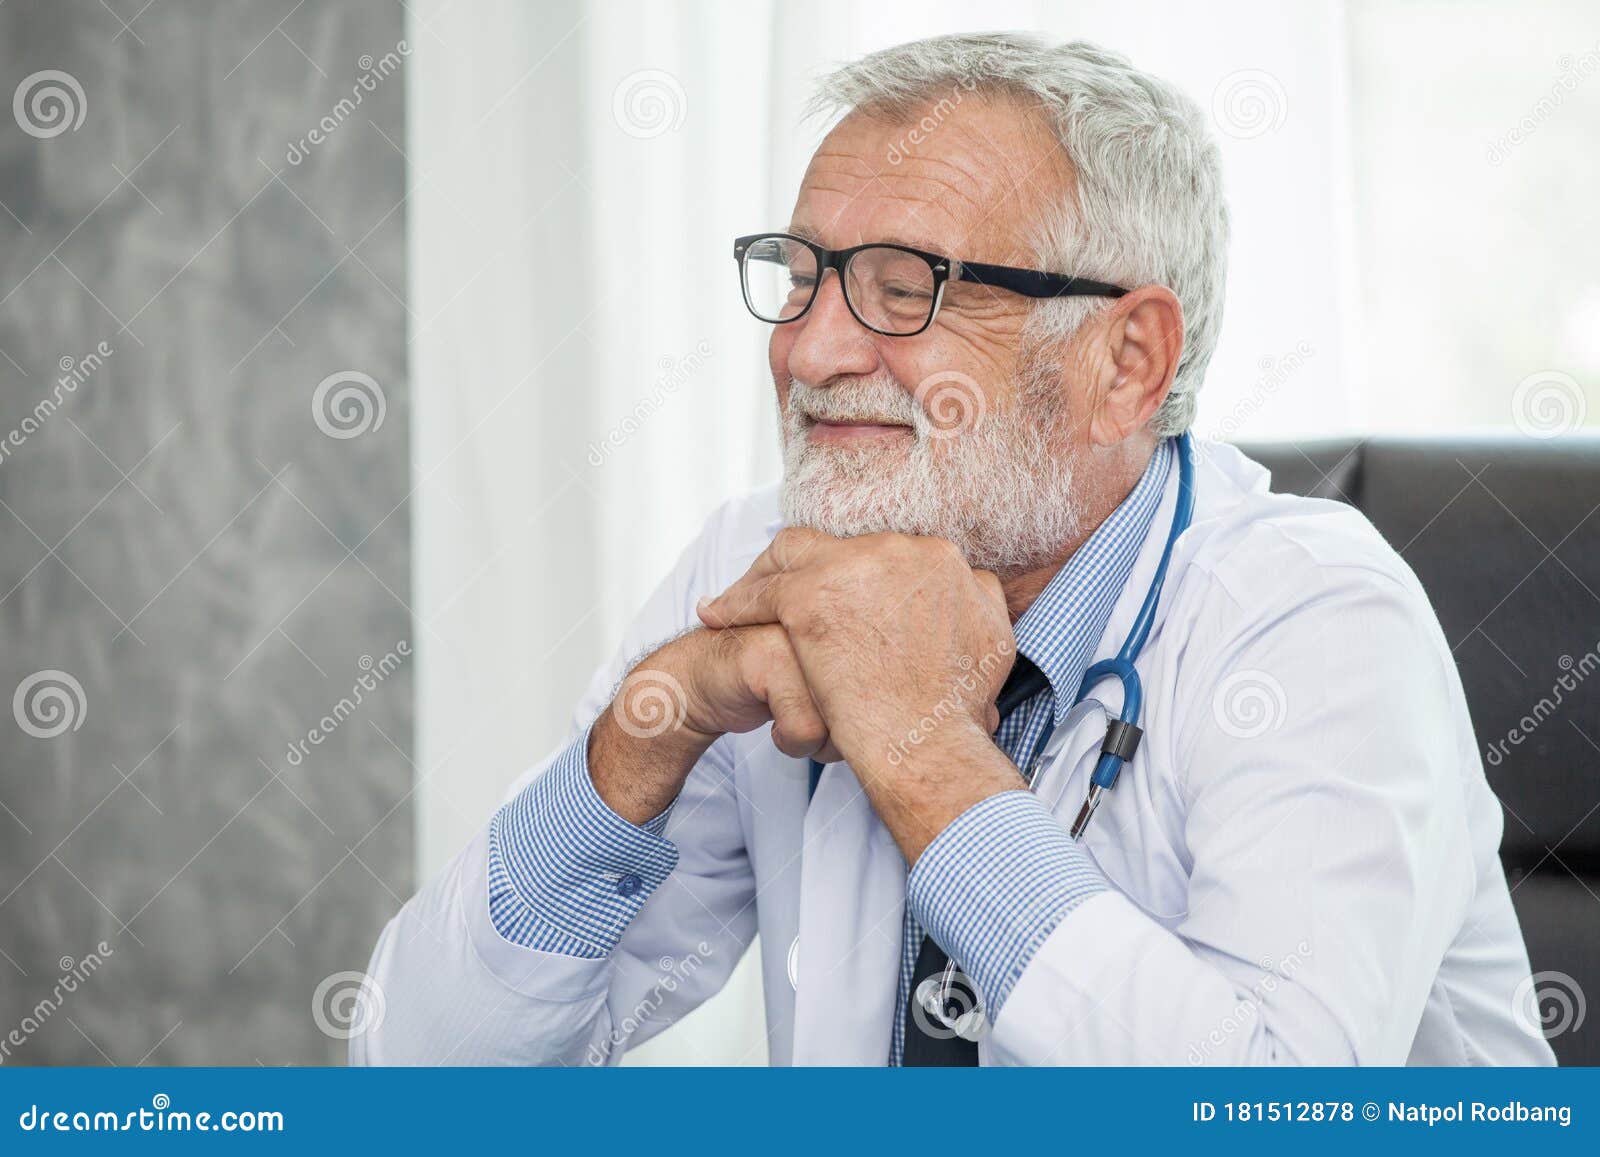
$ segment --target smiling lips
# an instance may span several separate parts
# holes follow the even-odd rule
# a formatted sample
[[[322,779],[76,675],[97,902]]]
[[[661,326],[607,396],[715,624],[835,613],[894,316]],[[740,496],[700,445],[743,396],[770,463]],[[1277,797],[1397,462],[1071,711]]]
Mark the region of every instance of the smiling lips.
[[[913,429],[905,423],[864,420],[854,420],[846,421],[809,418],[808,441],[814,444],[830,444],[853,443],[866,439],[893,438],[911,434]]]

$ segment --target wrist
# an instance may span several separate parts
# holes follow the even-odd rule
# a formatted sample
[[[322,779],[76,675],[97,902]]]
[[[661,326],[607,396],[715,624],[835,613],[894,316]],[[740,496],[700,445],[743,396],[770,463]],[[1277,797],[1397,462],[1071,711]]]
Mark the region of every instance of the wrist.
[[[668,704],[677,714],[666,717],[666,726],[638,727],[626,709],[626,684],[616,700],[602,712],[589,731],[589,777],[605,805],[635,827],[645,825],[672,805],[694,766],[718,738],[683,724],[682,712]]]
[[[879,815],[894,836],[909,866],[915,864],[925,848],[964,812],[985,799],[1008,791],[1027,790],[1027,784],[1015,766],[980,725],[947,720],[936,730],[903,743],[883,744],[866,761],[851,761]]]

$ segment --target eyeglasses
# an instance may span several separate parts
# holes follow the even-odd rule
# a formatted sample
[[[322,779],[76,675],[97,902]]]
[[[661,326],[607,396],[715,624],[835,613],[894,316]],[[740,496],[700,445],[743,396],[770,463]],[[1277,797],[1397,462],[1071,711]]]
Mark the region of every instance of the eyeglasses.
[[[898,244],[875,243],[834,251],[802,238],[782,233],[766,233],[737,238],[734,245],[744,299],[750,312],[760,320],[779,325],[802,318],[814,303],[825,272],[831,268],[838,273],[844,299],[853,316],[868,329],[887,336],[913,336],[926,330],[938,312],[948,281],[961,281],[1006,290],[1039,299],[1074,296],[1122,297],[1128,290],[1104,282],[1020,268],[958,261]]]

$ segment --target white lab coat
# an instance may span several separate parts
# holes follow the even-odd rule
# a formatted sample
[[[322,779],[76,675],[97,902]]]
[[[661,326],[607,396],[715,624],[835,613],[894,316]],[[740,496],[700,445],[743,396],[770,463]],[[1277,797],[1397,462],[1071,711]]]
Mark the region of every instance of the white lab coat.
[[[1138,664],[1145,689],[1144,742],[1089,828],[1084,845],[1114,887],[1078,906],[1038,948],[979,1048],[983,1064],[1551,1064],[1549,1045],[1512,1006],[1530,968],[1497,853],[1503,816],[1485,778],[1451,651],[1413,573],[1356,510],[1333,502],[1269,494],[1267,471],[1230,448],[1207,446],[1199,456],[1195,520],[1177,544],[1155,626]],[[369,969],[382,995],[382,1022],[351,1043],[355,1063],[574,1064],[611,1062],[715,993],[759,931],[770,1055],[775,1064],[885,1064],[898,986],[906,864],[845,763],[828,766],[808,809],[806,760],[782,756],[764,730],[720,740],[690,777],[667,830],[682,859],[605,960],[576,959],[522,948],[499,937],[488,916],[482,834],[388,924]],[[637,618],[616,658],[596,674],[575,716],[579,728],[603,708],[631,660],[695,621],[694,603],[738,578],[780,525],[771,490],[723,506]],[[1064,826],[1074,818],[1121,688],[1110,679],[1054,730],[1034,788]],[[1176,469],[1094,659],[1118,650],[1150,583],[1176,500]]]

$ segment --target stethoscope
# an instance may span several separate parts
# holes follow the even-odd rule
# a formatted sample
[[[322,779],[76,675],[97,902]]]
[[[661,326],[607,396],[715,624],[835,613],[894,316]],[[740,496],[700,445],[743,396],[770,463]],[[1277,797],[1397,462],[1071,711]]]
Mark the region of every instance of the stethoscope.
[[[1151,629],[1176,541],[1191,525],[1194,502],[1194,472],[1191,437],[1187,431],[1177,437],[1179,471],[1178,493],[1167,541],[1143,603],[1118,655],[1088,667],[1073,703],[1076,707],[1099,682],[1115,676],[1123,687],[1123,702],[1119,717],[1110,723],[1084,801],[1069,832],[1074,840],[1081,838],[1105,794],[1113,788],[1124,765],[1133,758],[1143,734],[1138,724],[1142,708],[1142,684],[1135,665]],[[1044,729],[1023,767],[1034,767],[1053,730],[1053,725]],[[824,766],[814,760],[810,764],[808,804],[816,792]],[[1040,673],[1034,683],[1022,691],[1017,701],[1024,701],[1048,686]]]
[[[1078,706],[1099,682],[1115,676],[1123,687],[1123,704],[1118,718],[1110,722],[1084,801],[1070,830],[1071,839],[1080,840],[1106,792],[1114,787],[1124,765],[1133,759],[1144,731],[1137,725],[1142,711],[1142,684],[1135,665],[1151,629],[1176,541],[1191,525],[1194,502],[1194,472],[1190,433],[1178,435],[1179,487],[1172,521],[1165,545],[1145,599],[1118,655],[1087,668],[1073,703]],[[953,957],[938,978],[928,977],[913,996],[925,1011],[957,1035],[975,1041],[988,1030],[984,1010],[974,1006],[952,1022],[945,1013],[960,972]],[[1023,703],[1049,686],[1043,674],[1034,668],[1028,681],[1011,691],[1010,703]],[[1028,759],[1018,766],[1034,768],[1055,727],[1052,721],[1038,738]],[[815,795],[825,765],[810,761],[808,804]],[[790,951],[790,980],[797,983],[794,969],[798,938]]]

